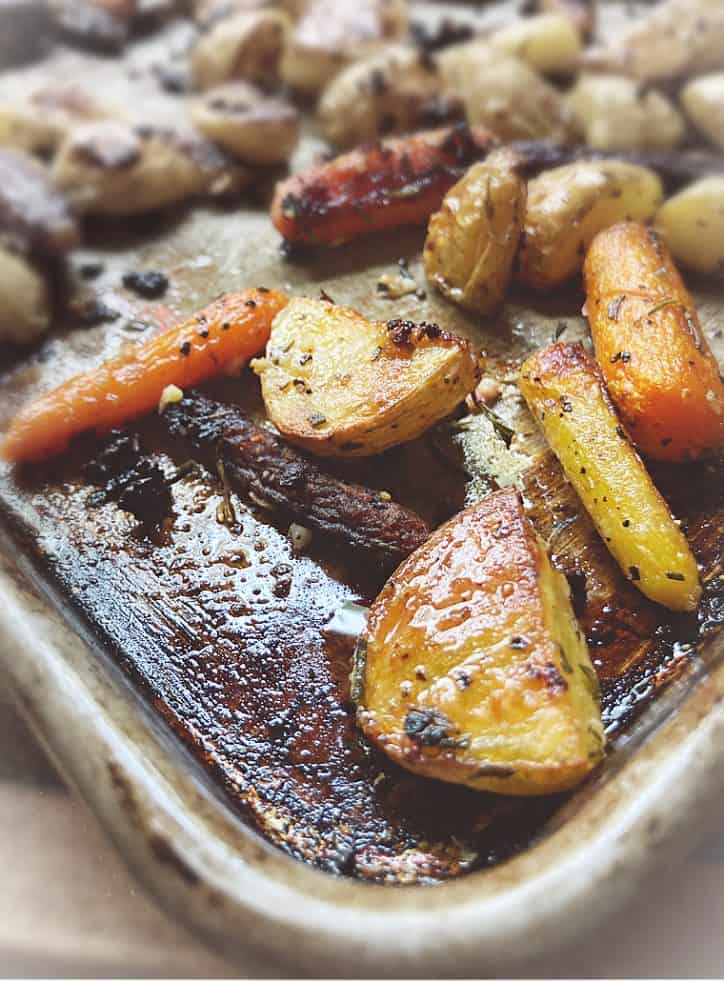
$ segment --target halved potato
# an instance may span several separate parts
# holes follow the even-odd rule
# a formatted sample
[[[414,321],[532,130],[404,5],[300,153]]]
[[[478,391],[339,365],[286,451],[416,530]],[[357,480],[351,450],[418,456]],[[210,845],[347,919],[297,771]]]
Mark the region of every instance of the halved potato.
[[[568,280],[582,268],[586,249],[598,231],[625,219],[643,221],[653,216],[662,198],[662,187],[659,179],[651,170],[618,160],[576,162],[546,171],[529,181],[522,243],[519,256],[518,279],[537,290],[549,290]]]
[[[193,122],[202,133],[246,163],[257,165],[282,163],[288,160],[297,144],[300,130],[299,114],[294,107],[280,99],[269,97],[246,82],[236,81],[209,89],[200,97],[192,101],[189,111]]]
[[[524,17],[493,32],[489,38],[490,45],[520,59],[537,71],[543,74],[558,75],[571,73],[576,67],[582,44],[581,33],[570,18],[561,13],[547,12],[528,17]]]
[[[569,104],[576,115],[587,145],[599,149],[669,148],[677,145],[684,136],[686,128],[683,117],[665,95],[652,89],[644,89],[632,79],[618,75],[603,75],[585,74],[580,77],[568,97]]]
[[[287,439],[318,455],[365,456],[415,438],[455,408],[475,386],[478,379],[477,360],[468,342],[446,333],[433,324],[414,324],[409,321],[371,322],[352,309],[321,300],[294,298],[274,320],[265,356],[251,363],[260,378],[268,417]]]
[[[552,566],[543,543],[527,519],[518,492],[508,489],[492,494],[448,522],[398,568],[373,605],[357,651],[352,692],[358,703],[358,721],[368,737],[401,766],[420,774],[482,790],[519,795],[544,794],[568,789],[588,774],[602,758],[604,747],[597,679],[572,610],[568,582]]]
[[[512,275],[513,264],[522,228],[526,196],[526,182],[518,173],[516,155],[508,149],[495,150],[484,162],[473,165],[461,180],[447,193],[440,209],[430,219],[423,257],[428,279],[448,298],[466,308],[486,314],[499,306]]]
[[[655,216],[655,226],[676,259],[684,265],[700,273],[724,276],[724,173],[704,178],[689,185],[665,201]]]
[[[652,600],[676,611],[694,611],[702,594],[697,565],[686,540],[622,426],[596,363],[580,344],[558,343],[545,347],[528,358],[520,370],[520,390],[602,538],[628,579]]]

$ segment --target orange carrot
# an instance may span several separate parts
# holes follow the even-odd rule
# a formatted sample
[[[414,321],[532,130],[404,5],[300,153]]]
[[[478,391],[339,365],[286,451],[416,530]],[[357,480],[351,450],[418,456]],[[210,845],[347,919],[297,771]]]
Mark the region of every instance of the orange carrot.
[[[89,430],[103,432],[155,409],[166,386],[175,385],[182,388],[199,384],[212,377],[238,368],[265,348],[274,316],[287,304],[288,298],[284,293],[259,288],[222,296],[185,323],[168,329],[131,352],[116,356],[92,371],[75,376],[21,410],[12,423],[0,446],[0,457],[12,462],[34,461],[63,452],[74,435]]]

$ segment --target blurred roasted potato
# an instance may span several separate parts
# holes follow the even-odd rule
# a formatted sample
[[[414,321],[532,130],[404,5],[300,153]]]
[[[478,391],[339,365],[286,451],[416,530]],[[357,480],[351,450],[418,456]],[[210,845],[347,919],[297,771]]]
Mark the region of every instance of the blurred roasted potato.
[[[705,137],[724,150],[724,72],[702,76],[694,79],[684,86],[680,93],[680,100],[688,117]]]
[[[561,93],[521,60],[492,47],[489,41],[474,40],[461,44],[451,45],[441,51],[437,58],[441,76],[449,91],[461,98],[465,106],[467,119],[470,125],[483,125],[503,141],[546,138],[556,142],[569,142],[576,134],[574,118]]]
[[[53,163],[52,174],[56,186],[67,195],[79,211],[94,214],[125,215],[154,210],[202,193],[225,193],[237,189],[248,180],[248,173],[233,164],[211,144],[194,135],[155,128],[134,128],[120,123],[103,122],[77,127],[61,146]]]
[[[366,735],[398,764],[417,773],[481,790],[518,795],[546,794],[571,788],[602,760],[605,742],[598,701],[598,685],[583,635],[574,619],[567,579],[552,567],[545,548],[526,516],[518,493],[503,489],[455,516],[399,567],[371,607],[367,627],[357,646],[352,693],[358,702],[358,720]]]
[[[352,309],[317,300],[294,298],[275,319],[265,356],[251,363],[260,378],[267,416],[287,439],[318,455],[362,456],[375,454],[416,437],[455,408],[475,386],[478,378],[477,360],[469,344],[431,324],[416,325],[408,321],[370,322]]]
[[[664,95],[651,89],[644,90],[633,80],[624,76],[587,74],[580,77],[569,95],[569,104],[576,115],[587,144],[598,149],[668,148],[677,145],[684,136],[685,124],[680,113]]]
[[[626,576],[650,599],[676,611],[695,611],[701,594],[697,564],[684,535],[622,427],[595,360],[578,344],[558,344],[551,345],[531,355],[520,369],[520,388],[533,414],[604,541]]]
[[[210,89],[191,103],[190,112],[192,120],[200,132],[232,153],[242,161],[254,165],[285,163],[293,152],[299,139],[300,119],[296,109],[280,99],[269,97],[247,83],[237,81]]]
[[[70,132],[74,126],[91,121],[109,118],[120,118],[122,114],[112,106],[99,103],[91,94],[74,83],[57,82],[51,86],[39,88],[29,93],[27,97],[4,101],[0,101],[0,146],[5,145],[35,153],[46,153],[54,150]]]
[[[50,327],[50,300],[45,278],[25,256],[16,253],[0,245],[0,341],[22,346],[34,343]]]
[[[581,56],[582,63],[594,70],[624,74],[642,82],[665,81],[697,74],[724,66],[724,13],[721,0],[665,0],[654,5],[649,13],[635,19],[622,35],[611,40],[605,46],[586,49]]]
[[[481,313],[490,313],[501,303],[510,280],[525,215],[526,183],[517,171],[517,159],[509,149],[495,151],[483,162],[473,165],[464,177],[447,193],[440,209],[430,219],[423,257],[427,278],[448,298],[466,308]]]
[[[550,12],[520,19],[492,33],[488,40],[492,47],[518,58],[543,75],[566,75],[574,71],[582,48],[581,35],[571,18],[559,13]]]
[[[201,35],[192,52],[191,63],[193,76],[197,85],[203,89],[235,79],[241,79],[266,87],[274,85],[279,79],[279,64],[290,24],[288,17],[281,11],[270,9],[238,13],[215,23],[207,33]]]
[[[303,93],[315,95],[346,65],[370,55],[387,43],[400,40],[406,35],[408,24],[407,0],[358,0],[342,3],[337,0],[310,0],[289,36],[281,66],[282,79],[286,84]]]
[[[462,103],[455,97],[446,95],[434,63],[415,49],[402,45],[390,45],[381,51],[343,69],[326,86],[319,101],[318,113],[323,133],[330,142],[341,147],[349,147],[395,132],[406,132],[461,117],[463,113]]]
[[[724,276],[724,174],[705,178],[691,184],[665,201],[655,216],[655,224],[675,258],[684,265],[700,273]]]
[[[586,248],[598,231],[624,219],[647,220],[654,215],[662,198],[662,187],[657,175],[645,168],[617,160],[581,161],[548,170],[529,181],[524,227],[519,257],[518,274],[520,281],[538,290],[548,290],[566,281],[582,268]]]

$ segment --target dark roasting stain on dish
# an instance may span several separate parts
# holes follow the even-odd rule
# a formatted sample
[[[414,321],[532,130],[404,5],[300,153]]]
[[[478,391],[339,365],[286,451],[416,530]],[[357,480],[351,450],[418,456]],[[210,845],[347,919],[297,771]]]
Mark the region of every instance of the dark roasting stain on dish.
[[[535,839],[564,797],[519,800],[495,797],[417,777],[398,769],[368,745],[355,725],[348,683],[353,637],[328,629],[334,613],[348,600],[368,601],[385,578],[381,567],[350,556],[319,534],[306,557],[294,554],[279,516],[232,496],[234,521],[220,524],[216,515],[224,494],[217,478],[206,470],[172,483],[173,511],[168,524],[150,533],[113,503],[97,504],[97,487],[83,482],[83,464],[98,451],[93,441],[82,440],[66,461],[16,479],[4,474],[0,487],[3,516],[50,583],[71,603],[175,731],[226,789],[236,808],[269,839],[290,854],[331,872],[381,882],[433,882],[502,861]],[[666,620],[620,577],[603,549],[589,541],[584,562],[577,558],[591,531],[554,467],[547,463],[531,473],[526,493],[560,566],[583,582],[582,620],[593,642],[592,654],[602,681],[604,714],[611,732],[618,732],[666,680],[681,673],[693,655],[700,628],[693,617]],[[693,544],[709,581],[703,616],[708,630],[721,619],[720,573],[721,471],[704,481],[661,479],[688,522]],[[184,461],[164,439],[163,428],[152,418],[138,428],[146,456],[171,476]]]

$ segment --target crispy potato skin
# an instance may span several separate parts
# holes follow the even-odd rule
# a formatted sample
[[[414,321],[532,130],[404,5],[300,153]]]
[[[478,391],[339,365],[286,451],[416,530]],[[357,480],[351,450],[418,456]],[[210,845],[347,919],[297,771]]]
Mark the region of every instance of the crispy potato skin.
[[[486,130],[461,125],[434,130],[363,146],[280,182],[276,188],[271,210],[272,222],[287,241],[312,245],[335,246],[368,234],[402,226],[424,224],[440,204],[445,193],[465,172],[471,164],[485,157],[497,142]]]
[[[620,423],[597,364],[581,345],[560,343],[547,346],[529,357],[520,370],[520,388],[529,406],[605,543],[627,577],[649,598],[673,610],[692,611],[697,607],[701,594],[697,565],[686,540]]]
[[[680,461],[699,457],[704,451],[724,445],[724,389],[717,364],[703,336],[694,304],[668,252],[655,232],[635,223],[623,223],[600,233],[592,243],[585,260],[584,272],[589,320],[597,358],[610,392],[635,443],[644,454],[657,459]]]
[[[418,773],[481,790],[520,795],[544,794],[569,788],[586,776],[602,757],[604,742],[595,677],[583,637],[575,623],[566,579],[552,567],[543,544],[526,517],[517,491],[505,490],[494,493],[448,522],[399,567],[373,604],[353,679],[359,687],[358,721],[370,739],[399,764]]]
[[[275,318],[265,357],[251,365],[261,378],[262,392],[268,416],[287,439],[317,455],[362,456],[374,454],[418,436],[439,419],[449,414],[474,387],[479,377],[477,360],[468,342],[444,332],[432,324],[416,325],[407,321],[371,322],[354,310],[319,300],[294,298],[286,314]]]
[[[526,181],[518,174],[516,157],[511,151],[503,149],[492,153],[486,161],[473,165],[467,173],[446,195],[441,207],[430,219],[423,257],[428,279],[447,297],[465,308],[482,313],[489,313],[499,306],[512,276],[513,264],[522,229],[526,197]]]
[[[521,282],[540,291],[547,291],[560,285],[576,274],[582,267],[585,251],[596,233],[628,216],[643,220],[653,216],[662,198],[662,188],[658,177],[648,169],[617,160],[594,161],[579,161],[549,170],[529,181],[523,237],[519,255],[518,277]]]

